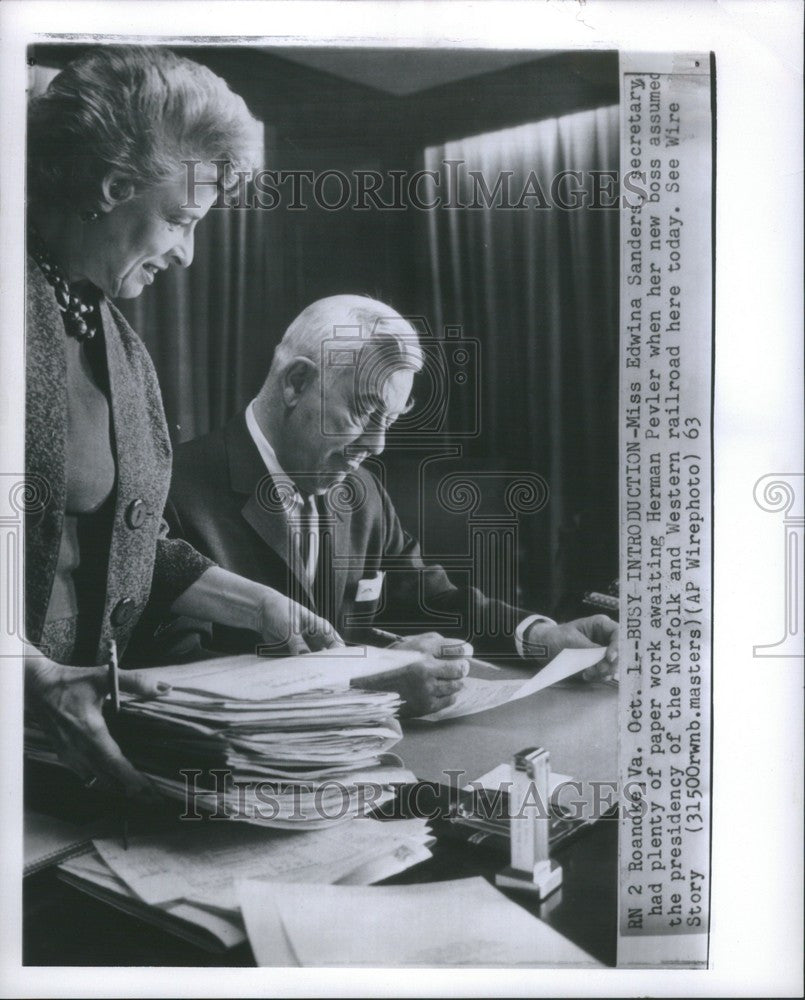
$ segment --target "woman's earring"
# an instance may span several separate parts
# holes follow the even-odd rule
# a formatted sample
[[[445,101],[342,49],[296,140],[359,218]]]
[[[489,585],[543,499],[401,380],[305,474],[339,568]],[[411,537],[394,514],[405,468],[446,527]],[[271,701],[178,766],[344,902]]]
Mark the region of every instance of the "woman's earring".
[[[100,212],[96,210],[87,210],[79,214],[82,222],[92,222],[97,221],[100,217]]]

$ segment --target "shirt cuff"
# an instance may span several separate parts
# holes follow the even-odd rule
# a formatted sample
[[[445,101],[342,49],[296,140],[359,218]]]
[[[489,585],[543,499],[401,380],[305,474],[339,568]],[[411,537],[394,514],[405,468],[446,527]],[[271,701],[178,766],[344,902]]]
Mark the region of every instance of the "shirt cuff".
[[[554,620],[546,616],[538,614],[534,614],[527,617],[517,626],[514,637],[516,650],[520,657],[526,657],[525,646],[525,636],[528,630],[533,624],[538,623],[553,625],[557,624]]]

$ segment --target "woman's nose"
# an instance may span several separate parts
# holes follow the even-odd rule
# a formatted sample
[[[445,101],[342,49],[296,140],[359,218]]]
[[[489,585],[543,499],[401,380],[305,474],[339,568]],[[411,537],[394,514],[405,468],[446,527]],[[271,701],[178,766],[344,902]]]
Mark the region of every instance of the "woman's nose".
[[[189,267],[193,260],[194,256],[194,234],[192,230],[188,230],[183,236],[180,242],[177,243],[173,249],[172,254],[175,263],[181,267]]]

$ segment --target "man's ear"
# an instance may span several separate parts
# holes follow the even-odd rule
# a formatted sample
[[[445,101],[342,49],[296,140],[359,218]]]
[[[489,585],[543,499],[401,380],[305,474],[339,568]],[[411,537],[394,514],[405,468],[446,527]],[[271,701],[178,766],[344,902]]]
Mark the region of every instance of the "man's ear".
[[[285,405],[289,407],[295,407],[305,390],[315,381],[317,374],[317,367],[312,360],[301,356],[293,359],[282,372],[282,394]]]
[[[134,182],[120,171],[112,170],[104,177],[101,183],[101,198],[98,207],[101,212],[109,212],[122,203],[131,199],[136,193]]]

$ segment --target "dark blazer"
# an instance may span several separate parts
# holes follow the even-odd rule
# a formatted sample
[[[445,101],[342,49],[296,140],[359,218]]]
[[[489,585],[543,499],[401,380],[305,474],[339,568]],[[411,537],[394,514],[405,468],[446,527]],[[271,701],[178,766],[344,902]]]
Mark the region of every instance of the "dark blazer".
[[[272,482],[247,428],[244,414],[239,415],[223,428],[176,448],[170,496],[165,515],[174,537],[180,537],[225,568],[282,591],[331,621],[345,637],[359,641],[372,624],[403,633],[435,630],[451,637],[470,637],[472,626],[494,603],[497,614],[511,623],[507,635],[471,635],[478,650],[514,653],[512,630],[527,612],[489,600],[475,588],[455,586],[441,566],[423,564],[419,543],[404,530],[388,495],[372,472],[362,467],[328,492],[320,505],[320,554],[314,587],[311,591],[293,565],[292,525],[272,489]],[[159,659],[170,658],[172,651],[189,655],[188,634],[199,636],[199,626],[185,620],[162,625],[157,643]],[[216,628],[200,641],[219,650],[239,652],[255,648],[254,634]],[[382,587],[378,587],[378,572],[385,574]]]
[[[149,599],[165,609],[213,563],[183,541],[168,538],[163,513],[170,480],[172,452],[155,371],[145,347],[118,310],[104,298],[100,306],[108,368],[117,471],[115,507],[106,579],[106,594],[96,662],[102,662],[108,639],[115,638],[121,655]],[[26,638],[36,645],[41,636],[56,568],[65,509],[65,453],[67,418],[65,330],[52,288],[33,262],[29,262],[27,281],[26,346]]]

